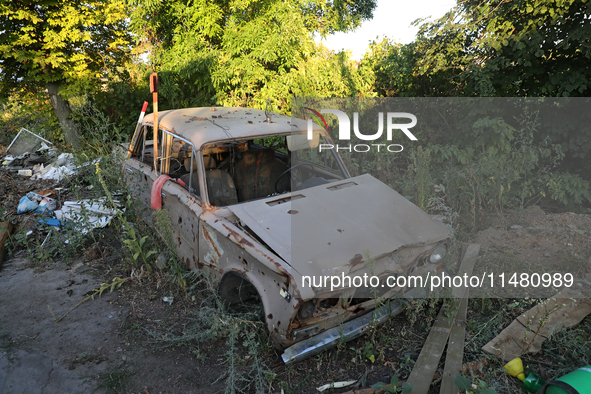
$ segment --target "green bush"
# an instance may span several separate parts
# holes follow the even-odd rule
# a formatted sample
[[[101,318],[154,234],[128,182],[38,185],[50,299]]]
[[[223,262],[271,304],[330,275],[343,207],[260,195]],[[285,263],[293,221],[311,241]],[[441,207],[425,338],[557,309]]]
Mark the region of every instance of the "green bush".
[[[60,131],[57,120],[54,114],[48,97],[43,93],[35,94],[15,93],[5,101],[0,103],[0,146],[8,146],[22,127],[49,140],[59,142]]]
[[[557,165],[565,158],[560,145],[552,144],[547,138],[540,141],[536,133],[538,124],[537,113],[524,113],[518,120],[518,127],[513,127],[500,118],[482,118],[473,123],[470,131],[466,132],[473,143],[461,148],[456,145],[430,145],[433,168],[441,169],[433,174],[447,189],[447,201],[454,210],[465,214],[467,208],[474,222],[478,221],[483,209],[502,210],[508,208],[523,208],[536,203],[546,197],[563,204],[580,205],[591,201],[589,183],[576,174],[557,172]]]

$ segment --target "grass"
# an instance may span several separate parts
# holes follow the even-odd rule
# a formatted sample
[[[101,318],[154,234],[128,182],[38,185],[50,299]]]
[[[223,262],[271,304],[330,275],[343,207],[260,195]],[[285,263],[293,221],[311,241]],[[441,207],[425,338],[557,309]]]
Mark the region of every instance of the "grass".
[[[243,306],[240,311],[230,310],[218,297],[211,280],[203,274],[194,274],[191,275],[191,293],[199,301],[190,319],[190,324],[185,325],[182,330],[175,326],[162,325],[157,328],[145,329],[148,337],[160,347],[173,349],[186,346],[201,362],[211,362],[212,354],[216,354],[223,371],[213,383],[224,380],[225,384],[225,393],[236,393],[249,392],[264,393],[268,391],[270,385],[276,378],[269,366],[269,358],[272,354],[271,346],[260,319],[261,311],[259,305]]]
[[[297,393],[328,382],[361,378],[368,371],[363,386],[389,381],[394,374],[401,379],[406,379],[412,370],[441,304],[438,299],[410,300],[404,313],[381,326],[372,328],[368,334],[350,342],[345,342],[312,358],[288,367],[277,361],[279,354],[270,343],[256,306],[245,307],[239,312],[229,309],[216,297],[213,282],[201,273],[187,272],[175,257],[170,236],[170,221],[161,215],[153,217],[159,236],[141,220],[141,213],[123,196],[129,207],[123,218],[115,219],[113,227],[103,230],[95,230],[71,243],[71,250],[77,254],[95,244],[103,251],[109,245],[114,249],[125,247],[120,241],[126,233],[133,246],[150,245],[149,251],[156,251],[148,256],[127,255],[122,262],[105,264],[103,274],[113,277],[133,275],[133,284],[147,300],[159,301],[164,294],[189,303],[192,312],[183,325],[164,319],[157,327],[133,321],[126,323],[121,328],[124,339],[157,348],[188,349],[199,362],[214,363],[213,368],[224,372],[217,376],[209,376],[209,384],[224,381],[225,393],[254,392],[274,392]],[[467,370],[464,376],[472,382],[481,381],[498,392],[519,392],[518,383],[502,371],[503,361],[484,354],[480,348],[493,338],[515,318],[538,302],[537,298],[526,299],[527,293],[521,298],[502,299],[488,298],[470,300],[466,326],[465,363],[487,361],[481,369]],[[582,365],[591,364],[591,317],[587,317],[578,327],[556,332],[545,342],[540,354],[525,357],[525,363],[547,378],[557,377]],[[120,170],[114,163],[101,162],[103,180],[91,171],[83,173],[72,186],[81,193],[94,184],[94,199],[121,189]],[[497,270],[532,270],[532,264],[507,251],[488,250],[478,259],[479,266],[493,266]],[[42,240],[26,239],[17,233],[13,238],[12,250],[28,249],[30,256],[38,257],[35,261],[49,261],[67,256],[57,250],[60,243],[51,244],[45,248],[38,247]],[[100,375],[101,387],[108,392],[125,392],[137,370],[119,367]],[[588,255],[570,253],[560,269],[589,270]],[[7,333],[0,336],[0,348],[10,352],[16,345]],[[459,256],[459,247],[449,250],[445,266],[452,269]],[[153,259],[161,253],[166,257],[165,270],[152,268]],[[457,239],[467,239],[474,234],[459,233]]]
[[[139,323],[134,323],[126,322],[121,326],[122,334],[125,339],[129,341],[136,341],[144,337],[145,331],[143,327]]]
[[[121,367],[117,368],[113,368],[110,370],[97,376],[97,377],[100,382],[98,389],[103,389],[106,394],[117,394],[126,392],[127,387],[130,379],[138,370],[130,370],[126,367]]]
[[[15,355],[14,354],[19,344],[17,341],[12,338],[10,334],[6,332],[2,332],[0,335],[0,349],[7,354],[8,360],[12,363],[14,360]]]

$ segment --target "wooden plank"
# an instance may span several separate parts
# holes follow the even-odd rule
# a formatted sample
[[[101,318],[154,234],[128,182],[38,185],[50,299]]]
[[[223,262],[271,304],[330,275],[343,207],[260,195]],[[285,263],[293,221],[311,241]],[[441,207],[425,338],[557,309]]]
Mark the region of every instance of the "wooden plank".
[[[461,369],[463,362],[463,355],[465,336],[465,324],[467,312],[467,307],[469,295],[469,289],[454,289],[454,295],[462,297],[460,301],[458,314],[450,333],[442,382],[440,390],[440,394],[458,394],[460,389],[455,384],[455,375],[461,374]],[[457,274],[462,276],[466,274],[471,277],[480,248],[480,244],[464,244],[462,250],[462,262]]]
[[[444,304],[439,313],[437,319],[430,332],[412,371],[407,382],[414,387],[411,392],[413,394],[427,394],[438,365],[450,335],[451,330],[462,303],[460,299],[467,295],[467,289],[463,288],[452,289],[452,293],[456,299],[450,301],[449,304]],[[460,267],[458,271],[457,275],[471,274],[480,249],[480,244],[469,244],[464,250]],[[463,342],[462,344],[462,354],[463,352]],[[465,320],[465,314],[462,319]]]
[[[464,250],[462,256],[461,263],[456,275],[460,276],[464,276],[464,274],[471,276],[474,268],[475,262],[480,250],[480,244],[468,244]],[[463,288],[456,288],[452,289],[452,294],[454,298],[461,298],[468,297],[468,294],[466,293],[467,289],[462,287]]]
[[[451,327],[455,319],[457,309],[453,308],[448,308],[445,303],[439,312],[437,319],[430,332],[407,382],[413,386],[411,394],[427,394],[449,336]],[[446,314],[452,314],[446,318]]]
[[[12,224],[9,222],[0,222],[0,268],[1,270],[3,264],[5,253],[5,243],[8,239],[10,233],[12,229]]]
[[[465,336],[465,324],[467,312],[468,297],[461,299],[460,308],[456,320],[451,330],[448,345],[444,370],[440,392],[440,394],[458,394],[460,389],[454,384],[455,376],[461,374],[461,370],[463,362],[463,355]]]

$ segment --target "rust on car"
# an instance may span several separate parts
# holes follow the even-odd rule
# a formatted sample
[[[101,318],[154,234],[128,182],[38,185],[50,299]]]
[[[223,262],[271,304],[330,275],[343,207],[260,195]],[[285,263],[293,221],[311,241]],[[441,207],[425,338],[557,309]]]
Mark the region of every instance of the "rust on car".
[[[216,238],[215,234],[211,235],[209,231],[205,225],[202,228],[203,235],[207,242],[213,253],[211,256],[213,260],[210,260],[211,264],[215,264],[223,254],[223,251]]]
[[[327,131],[314,123],[309,135],[307,120],[252,109],[207,107],[159,111],[157,124],[158,130],[154,133],[155,115],[147,114],[137,129],[125,164],[125,178],[132,196],[149,207],[153,205],[152,196],[162,195],[161,207],[168,214],[179,257],[191,269],[208,271],[217,283],[217,292],[229,304],[254,299],[262,303],[268,332],[277,348],[286,349],[284,360],[288,362],[305,357],[318,341],[334,342],[334,327],[347,327],[355,332],[362,332],[369,313],[377,313],[382,321],[385,311],[383,303],[404,289],[396,288],[382,289],[378,297],[369,297],[360,289],[346,285],[333,289],[321,284],[317,280],[342,275],[374,275],[381,281],[388,276],[433,269],[441,265],[440,261],[431,261],[435,250],[442,247],[450,239],[447,228],[386,185],[367,174],[352,178],[337,152],[317,150],[320,141],[332,143]],[[158,141],[149,140],[156,134]]]
[[[349,260],[349,264],[353,267],[360,264],[364,262],[363,257],[361,254],[356,254],[353,258]]]
[[[238,233],[224,224],[222,226],[227,229],[228,232],[230,236],[240,244],[242,244],[256,249],[256,246]]]

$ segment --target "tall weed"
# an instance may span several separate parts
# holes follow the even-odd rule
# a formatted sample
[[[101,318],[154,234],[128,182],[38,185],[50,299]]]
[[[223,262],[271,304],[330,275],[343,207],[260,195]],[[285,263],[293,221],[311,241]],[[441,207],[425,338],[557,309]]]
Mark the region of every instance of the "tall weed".
[[[537,127],[539,126],[538,113],[525,111],[517,121],[519,127],[514,128],[507,124],[500,118],[481,118],[472,125],[472,136],[475,143],[462,149],[455,145],[434,145],[430,146],[435,169],[434,176],[441,180],[447,191],[447,202],[454,210],[463,214],[469,214],[473,228],[479,223],[484,209],[500,211],[509,208],[523,208],[534,204],[547,197],[562,204],[591,202],[591,196],[588,182],[573,174],[556,172],[557,165],[563,160],[564,155],[560,146],[550,142],[548,138],[540,141],[536,139]]]
[[[115,146],[125,140],[127,136],[126,131],[122,127],[111,121],[107,115],[97,108],[93,102],[86,98],[80,98],[81,103],[73,108],[73,116],[79,125],[81,133],[81,141],[80,154],[88,158],[92,158],[110,156]]]

